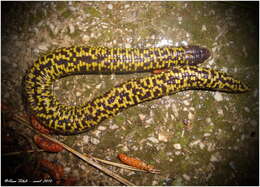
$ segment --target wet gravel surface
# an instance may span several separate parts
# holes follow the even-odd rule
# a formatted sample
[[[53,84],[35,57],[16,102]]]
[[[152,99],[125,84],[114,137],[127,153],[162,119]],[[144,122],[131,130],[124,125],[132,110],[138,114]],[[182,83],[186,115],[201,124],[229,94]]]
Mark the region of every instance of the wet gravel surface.
[[[250,92],[242,94],[233,94],[205,91],[187,91],[135,106],[122,112],[115,117],[104,121],[95,129],[86,133],[74,136],[58,136],[57,138],[81,152],[90,154],[97,157],[118,162],[117,153],[123,153],[139,158],[161,170],[161,175],[136,172],[110,167],[113,171],[118,173],[137,185],[258,185],[259,117],[259,92],[258,77],[259,73],[258,44],[258,4],[225,2],[18,2],[2,2],[2,43],[1,66],[1,100],[16,109],[13,113],[24,113],[22,94],[22,80],[27,70],[39,56],[60,47],[66,47],[74,45],[117,47],[136,47],[140,48],[171,45],[171,46],[194,44],[206,47],[211,51],[212,57],[200,66],[223,70],[244,82],[251,88]],[[103,93],[110,88],[131,78],[149,75],[150,73],[125,75],[86,75],[66,77],[54,83],[54,92],[61,102],[72,105],[81,104]],[[80,160],[66,151],[57,154],[37,153],[49,160],[55,160],[64,165],[65,175],[69,173],[80,178],[76,185],[121,185],[118,182]],[[33,136],[31,131],[21,126],[12,127],[29,136]]]

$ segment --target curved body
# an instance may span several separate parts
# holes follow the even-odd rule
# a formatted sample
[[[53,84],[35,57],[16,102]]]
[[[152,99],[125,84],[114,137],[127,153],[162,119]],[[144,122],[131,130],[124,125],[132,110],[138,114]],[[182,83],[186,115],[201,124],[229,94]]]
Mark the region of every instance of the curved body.
[[[83,132],[95,126],[105,119],[115,115],[124,109],[137,104],[188,89],[199,89],[216,90],[228,92],[243,92],[248,90],[247,86],[224,73],[210,69],[194,66],[195,65],[202,62],[208,58],[210,54],[207,49],[196,46],[188,47],[137,49],[118,49],[83,47],[76,47],[59,49],[38,59],[25,77],[24,82],[24,86],[27,104],[30,112],[45,126],[61,134],[75,134]],[[53,81],[62,77],[74,74],[91,73],[123,73],[149,71],[157,69],[165,69],[167,68],[172,70],[138,79],[132,79],[111,89],[103,95],[92,100],[80,106],[70,106],[62,104],[54,97],[51,88]]]

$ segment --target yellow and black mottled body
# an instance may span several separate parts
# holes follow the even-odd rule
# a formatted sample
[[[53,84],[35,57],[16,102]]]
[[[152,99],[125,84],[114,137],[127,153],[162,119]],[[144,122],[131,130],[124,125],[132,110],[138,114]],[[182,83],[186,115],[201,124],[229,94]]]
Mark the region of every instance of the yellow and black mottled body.
[[[45,126],[61,134],[75,134],[83,132],[95,126],[105,119],[115,115],[124,109],[137,104],[181,91],[191,89],[197,89],[216,90],[228,92],[243,92],[248,90],[247,86],[224,73],[210,69],[195,66],[207,59],[210,55],[209,51],[204,48],[196,46],[189,46],[187,47],[174,47],[139,49],[101,48],[95,47],[74,47],[57,49],[51,53],[41,57],[36,61],[25,77],[24,82],[24,87],[26,98],[26,102],[30,112]],[[62,77],[75,74],[90,73],[122,73],[152,71],[159,69],[170,69],[169,71],[142,78],[130,80],[113,88],[101,96],[79,106],[70,106],[62,104],[54,97],[51,87],[54,81]]]

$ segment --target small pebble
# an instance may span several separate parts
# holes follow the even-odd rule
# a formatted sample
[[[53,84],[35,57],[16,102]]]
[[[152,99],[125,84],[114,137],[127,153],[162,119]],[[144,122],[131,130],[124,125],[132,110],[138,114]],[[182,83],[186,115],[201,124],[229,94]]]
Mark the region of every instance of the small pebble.
[[[125,44],[125,48],[131,48],[131,44],[127,43]]]
[[[214,63],[214,59],[212,59],[208,61],[208,64],[212,66]]]
[[[144,120],[146,116],[144,114],[140,114],[138,115],[141,121],[143,121]]]
[[[148,137],[150,138],[146,138],[153,143],[159,143],[159,140],[154,137]]]
[[[188,46],[188,42],[186,41],[182,41],[181,43],[183,44],[181,45]]]
[[[99,89],[100,89],[102,85],[102,81],[101,83],[96,85],[96,88]]]
[[[70,34],[73,34],[75,31],[75,27],[71,24],[70,23],[69,28]]]
[[[95,131],[94,129],[91,133],[94,135],[96,136],[94,137],[98,137],[97,138],[101,136],[101,131],[97,129]]]
[[[210,161],[213,162],[217,162],[221,160],[221,156],[219,152],[214,153],[216,154],[211,155]]]
[[[181,155],[181,151],[176,151],[175,154],[176,156]]]
[[[158,137],[159,141],[167,142],[168,140],[168,138],[166,137],[168,137],[166,133],[160,132],[162,133],[159,133]]]
[[[190,176],[186,175],[188,174],[183,174],[182,176],[185,180],[190,181]]]
[[[174,115],[177,119],[179,117],[178,108],[177,110],[178,106],[177,108],[176,104],[173,103],[172,106],[172,110],[174,114]]]
[[[102,131],[106,130],[107,127],[103,126],[98,126],[98,130]]]
[[[87,35],[84,35],[82,38],[84,42],[88,42],[90,39],[91,38]]]
[[[152,186],[156,186],[158,183],[159,182],[155,180],[152,182]]]
[[[39,49],[43,51],[47,51],[48,49],[48,44],[41,44],[38,46],[38,50]]]
[[[180,150],[181,149],[181,145],[179,144],[174,144],[174,146],[173,144],[174,148]]]
[[[52,32],[54,29],[54,25],[52,23],[48,22],[47,23],[47,24],[49,27]]]
[[[86,166],[82,164],[80,165],[79,165],[82,170],[86,170]]]
[[[96,35],[92,32],[90,35],[91,38],[96,38]]]
[[[78,97],[82,95],[82,93],[80,92],[76,92],[76,96]]]
[[[178,19],[179,24],[181,24],[183,19],[182,17],[178,17],[177,19]]]
[[[214,53],[216,52],[218,48],[217,47],[213,47],[212,50],[213,54]]]
[[[68,6],[68,9],[72,11],[76,11],[78,9],[76,7],[72,6]]]
[[[116,125],[114,124],[108,127],[113,130],[114,130],[118,128],[120,128]]]
[[[197,140],[196,140],[192,142],[190,142],[189,147],[193,147],[193,146],[198,144],[202,141],[199,139]]]
[[[109,79],[114,80],[115,78],[115,74],[111,74],[111,78]]]
[[[213,154],[210,159],[211,162],[217,162],[218,160]]]
[[[194,113],[193,115],[190,111],[188,114],[188,118],[189,120],[193,120],[194,118]]]
[[[65,173],[70,173],[71,169],[70,167],[65,167],[64,170]]]
[[[250,112],[250,109],[247,107],[246,107],[244,109],[246,112]]]
[[[112,4],[108,4],[108,9],[111,9],[109,10],[113,9],[113,5]]]
[[[211,143],[207,143],[208,148],[207,149],[208,152],[211,152],[215,150],[215,144]]]
[[[153,118],[149,118],[151,119],[147,119],[145,122],[145,123],[150,124],[154,121]]]
[[[185,105],[189,105],[190,103],[186,100],[184,100],[183,103]]]
[[[214,96],[214,99],[219,102],[220,101],[224,100],[223,99],[223,97],[221,93],[220,92],[216,92]]]
[[[83,141],[85,144],[89,143],[89,138],[90,140],[89,136],[85,136],[83,137]]]
[[[199,145],[200,149],[204,149],[205,145],[204,143],[200,142]]]
[[[227,67],[223,67],[222,70],[223,72],[227,73],[228,70]]]
[[[135,146],[133,146],[130,148],[134,151],[136,151],[140,148],[139,147],[134,145]]]
[[[123,152],[128,152],[129,150],[130,149],[126,146],[125,145],[122,149]]]
[[[96,145],[100,143],[100,140],[96,138],[92,137],[91,136],[90,140],[92,144]]]
[[[204,133],[204,137],[207,137],[211,135],[210,133]]]
[[[217,112],[218,114],[223,116],[224,114],[223,110],[219,108],[218,107]]]
[[[209,118],[206,118],[206,122],[210,125],[214,125],[211,119],[212,118],[207,117]]]
[[[202,25],[202,27],[201,31],[206,31],[207,30],[206,25]]]
[[[137,173],[134,171],[132,171],[128,173],[127,176],[135,175]]]

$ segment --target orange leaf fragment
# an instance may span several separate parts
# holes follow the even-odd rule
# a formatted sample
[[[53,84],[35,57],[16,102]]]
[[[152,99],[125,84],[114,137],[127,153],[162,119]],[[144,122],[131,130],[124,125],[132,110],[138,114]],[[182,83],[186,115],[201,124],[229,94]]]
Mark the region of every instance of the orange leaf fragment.
[[[60,184],[63,176],[64,176],[64,169],[62,165],[54,163],[44,159],[43,159],[39,161],[41,167],[45,168],[47,171],[52,177],[56,182],[56,184]]]
[[[49,134],[52,132],[50,130],[45,127],[33,116],[31,116],[31,123],[33,127],[39,131],[44,134]]]
[[[34,138],[34,140],[37,145],[38,146],[44,150],[46,151],[53,152],[59,152],[63,150],[63,147],[56,143],[47,139],[42,137],[43,136],[35,135]]]
[[[120,153],[122,154],[118,154],[118,158],[124,163],[131,166],[139,169],[144,170],[151,172],[155,171],[154,170],[154,166],[150,165],[149,165],[138,159],[132,157],[128,157],[126,154]]]

